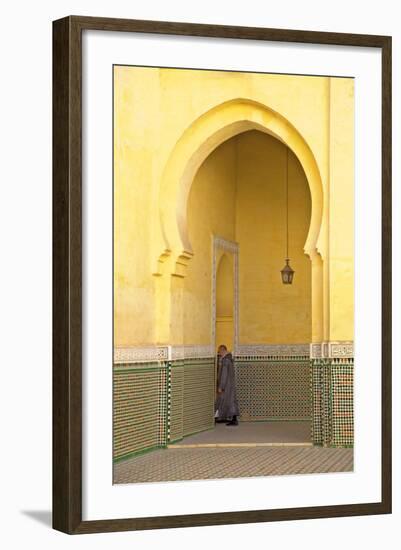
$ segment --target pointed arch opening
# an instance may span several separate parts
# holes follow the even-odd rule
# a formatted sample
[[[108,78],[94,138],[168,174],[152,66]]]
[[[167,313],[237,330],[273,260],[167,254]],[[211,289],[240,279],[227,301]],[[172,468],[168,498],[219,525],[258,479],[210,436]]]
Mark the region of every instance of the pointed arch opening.
[[[308,143],[292,124],[281,115],[267,106],[249,99],[238,98],[216,106],[202,115],[191,124],[177,142],[164,169],[159,191],[159,210],[160,230],[156,255],[158,260],[172,256],[174,265],[185,266],[192,256],[193,251],[188,232],[187,207],[188,197],[195,174],[204,161],[220,144],[234,136],[250,130],[258,130],[271,135],[290,148],[299,161],[304,171],[310,189],[312,206],[309,229],[304,246],[304,252],[312,258],[320,250],[322,237],[321,232],[323,209],[323,191],[319,167]]]

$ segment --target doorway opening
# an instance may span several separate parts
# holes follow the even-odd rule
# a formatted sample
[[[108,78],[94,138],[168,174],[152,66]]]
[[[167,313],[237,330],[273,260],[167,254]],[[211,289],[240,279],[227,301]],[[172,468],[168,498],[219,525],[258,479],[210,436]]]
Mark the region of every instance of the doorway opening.
[[[311,445],[311,410],[309,344],[311,338],[311,263],[303,249],[310,223],[311,197],[305,174],[297,158],[282,142],[259,130],[250,130],[237,135],[220,144],[203,162],[195,175],[188,199],[187,212],[189,236],[194,251],[184,282],[184,301],[186,325],[189,334],[194,318],[199,324],[198,334],[206,340],[209,326],[214,354],[220,344],[225,344],[234,357],[237,392],[240,409],[240,426],[230,428],[220,425],[183,439],[176,445],[228,445],[232,444],[289,445]],[[296,273],[293,285],[282,285],[280,271],[285,253],[286,163],[287,154],[289,158],[288,172],[290,253]],[[210,234],[214,244],[210,248]],[[210,277],[212,281],[211,297],[210,293]],[[205,303],[198,302],[201,295]]]

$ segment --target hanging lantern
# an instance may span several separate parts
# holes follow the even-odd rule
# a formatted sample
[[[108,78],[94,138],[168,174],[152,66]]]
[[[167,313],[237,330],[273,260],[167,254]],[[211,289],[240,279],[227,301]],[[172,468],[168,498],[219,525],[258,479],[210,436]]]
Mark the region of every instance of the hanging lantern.
[[[288,244],[289,240],[288,235],[289,234],[288,229],[288,148],[287,146],[286,157],[286,259],[286,263],[284,267],[281,271],[282,283],[285,284],[292,284],[293,278],[295,272],[294,271],[289,264],[288,251]]]
[[[292,284],[293,279],[294,271],[289,264],[289,258],[286,259],[286,264],[281,271],[281,275],[283,284]]]

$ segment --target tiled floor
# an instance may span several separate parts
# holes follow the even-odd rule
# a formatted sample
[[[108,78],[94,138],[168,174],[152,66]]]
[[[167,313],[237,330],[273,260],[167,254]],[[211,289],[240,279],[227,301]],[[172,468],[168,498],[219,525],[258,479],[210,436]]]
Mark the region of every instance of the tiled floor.
[[[309,447],[298,446],[294,447],[265,447],[251,446],[253,447],[175,448],[161,449],[120,462],[114,465],[114,483],[135,483],[169,481],[185,480],[229,478],[335,472],[348,472],[353,470],[353,449]]]
[[[274,421],[268,422],[239,422],[239,426],[226,426],[224,423],[216,425],[214,429],[205,431],[185,438],[175,444],[175,446],[192,445],[233,444],[271,444],[280,443],[311,444],[311,425],[309,421],[288,421],[286,422]]]

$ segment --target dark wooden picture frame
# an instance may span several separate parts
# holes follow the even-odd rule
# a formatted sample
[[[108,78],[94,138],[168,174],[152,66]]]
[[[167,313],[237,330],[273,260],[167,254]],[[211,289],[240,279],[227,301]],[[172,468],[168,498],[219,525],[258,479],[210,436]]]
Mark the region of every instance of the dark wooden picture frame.
[[[167,528],[191,526],[231,524],[391,513],[391,245],[391,36],[381,36],[195,24],[71,16],[53,22],[53,528],[70,534]],[[81,72],[82,68],[82,46],[81,39],[83,30],[121,31],[139,33],[229,38],[379,48],[382,54],[382,362],[382,496],[379,502],[357,504],[199,514],[82,521],[82,179],[81,149],[82,105]]]

